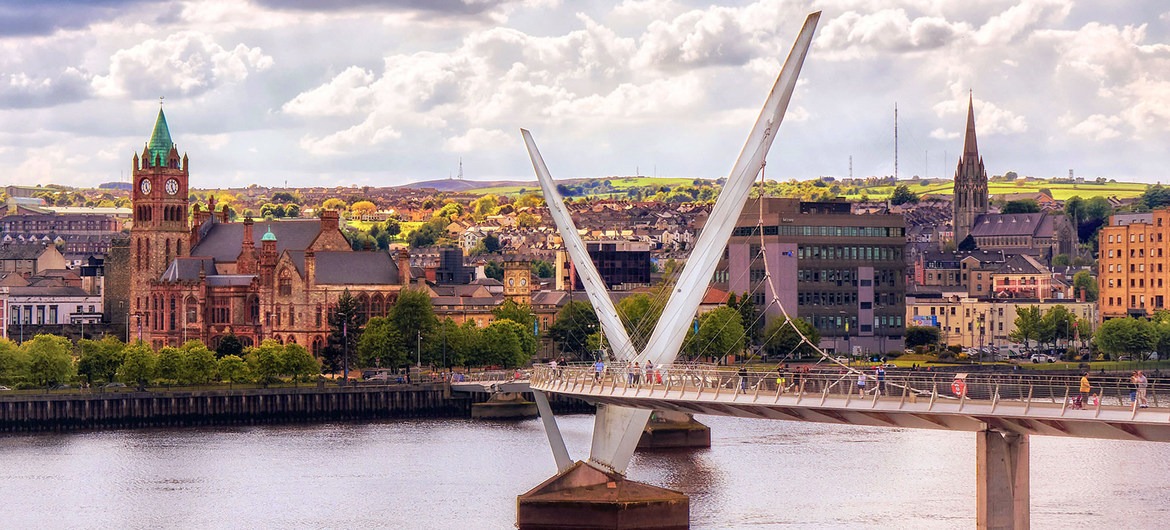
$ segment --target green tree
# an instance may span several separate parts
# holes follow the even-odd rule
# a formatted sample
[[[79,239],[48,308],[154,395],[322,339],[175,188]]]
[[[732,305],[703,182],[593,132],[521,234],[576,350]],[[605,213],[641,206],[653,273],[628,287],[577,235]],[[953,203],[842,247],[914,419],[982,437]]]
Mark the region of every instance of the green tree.
[[[508,368],[521,366],[529,363],[536,346],[536,341],[530,331],[525,329],[521,324],[505,319],[494,321],[482,331],[478,364],[485,365],[496,365]]]
[[[220,342],[216,350],[216,356],[221,358],[228,355],[233,355],[240,356],[243,351],[243,346],[240,340],[233,334],[229,334],[221,338]]]
[[[940,332],[939,328],[932,326],[910,326],[906,327],[905,343],[908,348],[938,344],[940,339]]]
[[[1026,349],[1030,347],[1030,340],[1039,338],[1042,317],[1041,312],[1038,306],[1018,306],[1016,309],[1016,317],[1014,321],[1015,328],[1008,337],[1015,342],[1023,343]]]
[[[919,202],[919,196],[914,192],[910,190],[908,186],[903,184],[895,187],[895,189],[890,198],[890,203],[894,205],[900,205],[908,203],[915,204]]]
[[[1160,341],[1158,331],[1152,322],[1131,318],[1115,318],[1103,322],[1095,334],[1094,338],[1099,350],[1116,358],[1124,354],[1135,355],[1154,350]]]
[[[8,339],[4,338],[0,338],[0,377],[6,382],[11,383],[26,376],[28,372],[29,360],[25,352],[18,347],[15,343]]]
[[[1155,184],[1148,187],[1144,193],[1140,196],[1139,203],[1149,210],[1152,210],[1163,206],[1170,205],[1170,188],[1166,188],[1159,184]]]
[[[502,265],[496,261],[489,261],[485,264],[484,271],[485,276],[501,281],[503,280],[504,271]]]
[[[1096,279],[1087,271],[1082,270],[1073,275],[1073,284],[1076,296],[1079,296],[1083,290],[1085,294],[1085,300],[1091,302],[1097,301],[1098,295],[1098,285]]]
[[[142,341],[138,341],[133,344],[126,346],[124,350],[124,360],[118,372],[118,379],[125,382],[134,384],[140,389],[145,387],[147,383],[157,376],[158,355]]]
[[[282,372],[292,377],[294,384],[299,381],[308,381],[311,376],[319,375],[321,372],[321,365],[304,347],[294,343],[290,343],[285,345],[280,358],[280,364],[282,368]]]
[[[44,386],[66,382],[74,371],[73,359],[70,352],[73,347],[68,340],[63,337],[45,334],[40,334],[20,346],[29,360],[29,373],[30,379],[35,385]]]
[[[277,382],[282,372],[282,359],[284,348],[279,342],[273,339],[266,339],[258,346],[247,348],[244,360],[248,365],[250,373],[254,376],[256,382],[265,384]]]
[[[663,303],[659,298],[646,294],[635,294],[619,301],[616,308],[627,332],[637,350],[642,351],[645,347],[662,313]]]
[[[388,234],[393,238],[398,236],[401,232],[401,228],[400,221],[394,218],[390,218],[385,221],[383,225],[383,229],[384,233]]]
[[[552,278],[555,273],[555,266],[547,261],[541,260],[534,260],[531,264],[531,272],[540,278]]]
[[[229,390],[234,382],[245,381],[250,377],[247,363],[240,357],[236,355],[229,355],[220,358],[217,362],[217,373],[220,380],[226,380],[229,384]]]
[[[531,333],[534,328],[536,318],[529,305],[521,305],[512,300],[508,299],[491,311],[496,320],[503,319],[507,319],[518,323],[525,327]]]
[[[446,228],[449,223],[445,217],[441,217],[427,222],[411,232],[407,238],[407,242],[412,248],[427,247],[435,244],[446,236]]]
[[[357,344],[358,361],[361,366],[372,366],[394,368],[408,364],[407,357],[403,347],[403,341],[390,319],[385,317],[374,317],[369,320]]]
[[[1066,344],[1070,344],[1076,329],[1076,317],[1064,305],[1056,305],[1044,313],[1041,319],[1038,336],[1039,340],[1044,343],[1050,343],[1056,346],[1063,340]]]
[[[205,384],[211,381],[216,369],[216,358],[214,353],[210,351],[201,340],[189,340],[180,347],[181,360],[178,380],[180,384],[189,385]]]
[[[968,234],[957,246],[957,250],[965,252],[973,251],[978,249],[977,244],[972,235]]]
[[[500,249],[500,239],[493,233],[488,233],[480,242],[484,253],[497,253]]]
[[[346,288],[339,297],[336,305],[329,315],[330,334],[327,339],[327,343],[322,355],[324,370],[331,373],[336,373],[344,369],[347,359],[349,367],[356,368],[356,346],[361,334],[363,322],[361,312],[356,300]]]
[[[429,292],[417,289],[403,289],[399,294],[397,301],[390,312],[389,318],[392,325],[402,342],[402,352],[417,351],[421,346],[422,341],[430,342],[433,338],[433,334],[438,326],[438,320],[434,313]],[[417,352],[416,356],[421,356],[421,352]]]
[[[1020,200],[1007,201],[1001,210],[1001,213],[1005,214],[1028,213],[1036,213],[1040,212],[1040,207],[1037,201],[1033,199],[1022,199]]]
[[[743,339],[744,331],[740,314],[737,310],[723,306],[705,313],[699,317],[698,334],[692,329],[688,334],[684,348],[692,359],[703,357],[711,357],[719,359],[729,355],[738,354],[743,348]]]
[[[165,382],[169,384],[177,384],[181,376],[183,362],[182,353],[178,348],[168,346],[160,349],[158,352],[157,376]]]
[[[562,352],[570,354],[578,358],[587,358],[588,348],[588,337],[598,329],[598,320],[592,307],[588,302],[580,301],[570,301],[558,311],[556,321],[548,329],[548,334]]]
[[[765,327],[763,345],[769,357],[782,358],[803,358],[817,355],[814,345],[819,344],[820,337],[819,332],[809,323],[802,319],[798,318],[790,322],[788,319],[775,319]],[[811,343],[804,343],[794,327],[799,329]]]
[[[79,353],[78,368],[79,375],[83,376],[89,384],[113,381],[124,357],[123,350],[125,345],[115,337],[107,336],[101,340],[97,341],[86,339],[79,340],[77,345]]]

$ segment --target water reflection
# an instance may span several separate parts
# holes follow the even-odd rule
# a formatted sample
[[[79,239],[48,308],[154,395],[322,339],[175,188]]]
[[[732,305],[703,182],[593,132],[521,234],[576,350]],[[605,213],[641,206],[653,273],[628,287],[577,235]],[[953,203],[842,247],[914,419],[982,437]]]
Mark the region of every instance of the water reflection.
[[[7,528],[246,528],[265,527],[298,528],[512,528],[516,497],[552,475],[556,468],[539,421],[493,422],[441,419],[310,425],[121,431],[0,437],[0,519]],[[637,453],[629,470],[632,478],[690,494],[694,528],[957,528],[974,526],[974,437],[971,433],[854,427],[700,416],[713,430],[711,449]],[[1032,521],[1035,528],[1160,528],[1170,519],[1170,445],[1035,437],[1032,441]],[[573,458],[586,458],[593,425],[592,415],[560,417],[561,429]]]

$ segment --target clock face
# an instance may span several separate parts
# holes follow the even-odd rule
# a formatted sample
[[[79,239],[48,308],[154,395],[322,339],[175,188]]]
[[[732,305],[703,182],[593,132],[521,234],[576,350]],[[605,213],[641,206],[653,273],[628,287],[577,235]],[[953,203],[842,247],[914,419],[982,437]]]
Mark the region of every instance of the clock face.
[[[514,286],[515,282],[515,278],[509,278],[508,281],[509,286]]]
[[[527,282],[527,279],[522,278],[520,281],[520,286],[526,286]]]
[[[140,183],[140,189],[143,194],[149,194],[152,188],[151,183],[149,179],[143,179]]]
[[[167,180],[165,184],[165,191],[170,195],[174,195],[178,193],[179,189],[179,182],[175,179],[172,178]]]

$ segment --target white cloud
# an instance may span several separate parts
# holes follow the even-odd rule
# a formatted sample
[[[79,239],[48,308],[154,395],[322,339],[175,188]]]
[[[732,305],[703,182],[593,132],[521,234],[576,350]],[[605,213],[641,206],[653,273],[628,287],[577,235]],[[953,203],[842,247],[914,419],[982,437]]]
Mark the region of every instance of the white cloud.
[[[346,115],[359,113],[369,108],[374,95],[370,85],[375,79],[373,72],[355,66],[351,66],[325,84],[300,94],[282,106],[283,111],[291,114],[305,116],[325,116]]]
[[[239,44],[233,49],[225,49],[209,35],[192,31],[182,31],[168,36],[162,40],[150,39],[129,48],[119,50],[110,57],[108,75],[95,77],[92,84],[100,95],[108,97],[127,95],[134,97],[147,97],[166,94],[197,95],[222,85],[242,81],[250,72],[266,70],[273,65],[273,59],[258,48]]]
[[[515,144],[518,133],[510,134],[500,130],[490,130],[479,128],[469,129],[464,135],[449,138],[443,145],[444,150],[452,152],[472,152],[483,149],[504,149]]]
[[[1091,140],[1098,141],[1121,137],[1121,133],[1117,128],[1122,122],[1121,118],[1117,116],[1107,116],[1099,114],[1094,114],[1084,120],[1069,127],[1066,132],[1069,134],[1086,137]]]

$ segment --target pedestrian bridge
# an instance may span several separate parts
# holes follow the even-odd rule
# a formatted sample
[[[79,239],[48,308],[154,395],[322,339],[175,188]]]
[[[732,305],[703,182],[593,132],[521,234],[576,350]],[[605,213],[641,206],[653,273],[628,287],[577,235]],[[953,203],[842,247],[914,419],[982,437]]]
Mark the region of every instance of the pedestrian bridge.
[[[835,370],[746,372],[695,365],[660,365],[650,376],[639,372],[636,378],[623,370],[607,370],[599,376],[590,366],[536,367],[531,375],[530,388],[599,403],[647,409],[754,418],[887,427],[939,429],[977,432],[991,430],[1005,433],[1170,442],[1170,384],[1155,381],[1146,389],[1147,408],[1132,399],[1128,376],[1091,376],[1091,397],[1080,401],[1080,376],[989,373],[963,374],[901,370],[888,371],[881,382],[872,370],[864,372]],[[859,375],[865,379],[864,388],[859,385]]]

